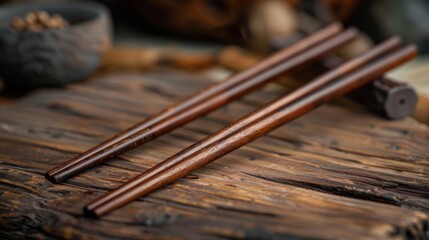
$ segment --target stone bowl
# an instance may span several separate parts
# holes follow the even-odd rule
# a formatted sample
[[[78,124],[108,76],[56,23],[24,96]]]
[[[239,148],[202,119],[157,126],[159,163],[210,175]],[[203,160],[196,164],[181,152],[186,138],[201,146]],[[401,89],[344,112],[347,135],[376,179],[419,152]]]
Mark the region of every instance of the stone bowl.
[[[82,80],[95,70],[101,61],[102,53],[110,47],[112,38],[112,29],[110,13],[103,5],[91,2],[74,2],[68,3],[33,4],[13,4],[0,7],[0,77],[4,82],[6,89],[25,90],[41,87],[59,87]],[[44,10],[50,14],[59,14],[69,22],[69,26],[63,29],[51,30],[44,30],[40,32],[24,31],[13,29],[9,24],[14,17],[23,17],[30,11]]]

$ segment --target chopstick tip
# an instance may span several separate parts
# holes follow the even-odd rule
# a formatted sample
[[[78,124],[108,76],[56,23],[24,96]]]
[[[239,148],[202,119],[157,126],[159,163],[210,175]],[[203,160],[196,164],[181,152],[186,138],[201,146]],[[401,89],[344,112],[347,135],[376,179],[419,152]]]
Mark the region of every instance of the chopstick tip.
[[[388,40],[393,41],[400,43],[402,42],[402,38],[399,36],[393,36],[388,39]]]
[[[330,28],[329,27],[339,30],[337,31],[341,31],[344,27],[342,23],[338,21],[335,21],[331,23],[326,26],[326,27]]]
[[[50,172],[46,172],[45,174],[45,178],[50,181],[54,183],[58,183],[62,180],[58,178],[54,175],[52,174],[51,176]]]
[[[98,219],[99,217],[94,210],[89,209],[86,205],[83,209],[83,211],[84,215],[91,218]]]
[[[417,45],[413,43],[414,44],[410,44],[410,49],[412,49],[416,54],[417,56],[418,52],[418,48]]]
[[[359,30],[355,27],[350,27],[345,30],[345,31],[352,35],[357,36],[359,34]]]

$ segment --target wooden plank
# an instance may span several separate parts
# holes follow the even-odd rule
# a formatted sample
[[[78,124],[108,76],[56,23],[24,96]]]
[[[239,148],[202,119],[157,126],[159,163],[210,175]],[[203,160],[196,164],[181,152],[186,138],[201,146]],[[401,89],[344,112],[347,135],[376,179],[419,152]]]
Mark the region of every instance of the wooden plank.
[[[134,176],[279,94],[271,92],[259,92],[225,107],[103,165],[96,167],[61,184],[53,184],[42,178],[45,171],[148,115],[208,84],[201,76],[191,76],[176,72],[158,72],[149,74],[113,75],[63,90],[43,90],[30,95],[17,103],[0,108],[0,234],[7,237],[64,238],[155,238],[159,239],[242,238],[264,239],[307,238],[349,239],[356,238],[428,238],[429,187],[428,152],[426,144],[429,139],[429,129],[411,119],[395,122],[389,122],[370,114],[362,108],[350,109],[335,105],[327,105],[230,154],[189,176],[132,203],[100,220],[86,219],[80,211],[84,205],[104,192],[114,188]]]

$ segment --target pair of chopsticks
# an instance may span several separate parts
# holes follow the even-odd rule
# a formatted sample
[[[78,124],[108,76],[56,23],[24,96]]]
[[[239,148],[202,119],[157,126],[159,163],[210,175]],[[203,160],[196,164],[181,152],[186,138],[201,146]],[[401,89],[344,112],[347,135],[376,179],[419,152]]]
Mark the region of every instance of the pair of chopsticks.
[[[401,44],[398,38],[391,38],[366,52],[344,63],[338,67],[315,79],[302,87],[263,106],[213,134],[187,148],[136,177],[127,183],[106,195],[101,197],[85,207],[85,211],[88,215],[99,217],[139,197],[165,185],[205,165],[230,152],[264,135],[278,127],[310,111],[333,98],[339,96],[367,83],[386,72],[413,58],[417,54],[414,46],[399,48]],[[329,42],[329,38],[315,47],[308,49],[280,64],[280,66],[287,62],[292,62],[315,49],[319,48],[325,42]],[[254,75],[250,79],[261,79],[278,66],[274,66],[271,68]],[[346,34],[355,33],[355,30],[349,30],[331,37],[331,39]],[[252,80],[247,80],[242,85]]]
[[[100,217],[121,206],[137,198],[153,191],[206,165],[224,155],[262,136],[284,124],[314,109],[335,97],[340,96],[369,82],[380,76],[384,73],[400,65],[416,56],[416,48],[412,45],[400,48],[401,43],[398,38],[391,38],[366,52],[346,62],[294,91],[271,102],[261,107],[213,134],[185,149],[134,178],[125,184],[87,205],[84,210],[87,215],[95,217]]]
[[[274,79],[274,77],[307,63],[318,59],[331,52],[339,46],[352,40],[357,34],[355,30],[351,29],[341,33],[342,28],[340,24],[334,23],[272,56],[251,68],[235,75],[219,83],[212,85],[190,97],[169,107],[157,114],[151,116],[134,126],[103,142],[56,167],[46,173],[45,177],[53,182],[60,182],[81,172],[96,164],[104,162],[148,141],[152,140],[224,105],[244,95],[261,87]]]

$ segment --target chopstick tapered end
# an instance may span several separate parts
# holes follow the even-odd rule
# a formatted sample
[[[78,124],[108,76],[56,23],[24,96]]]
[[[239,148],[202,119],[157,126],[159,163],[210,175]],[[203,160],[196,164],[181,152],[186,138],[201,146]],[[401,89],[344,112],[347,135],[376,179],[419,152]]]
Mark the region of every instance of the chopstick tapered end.
[[[96,212],[90,209],[86,206],[83,208],[83,212],[85,216],[92,218],[98,219],[99,217],[96,213]]]
[[[61,182],[61,179],[60,179],[54,175],[51,175],[50,172],[46,172],[45,174],[45,178],[50,181],[54,183],[58,183]]]

